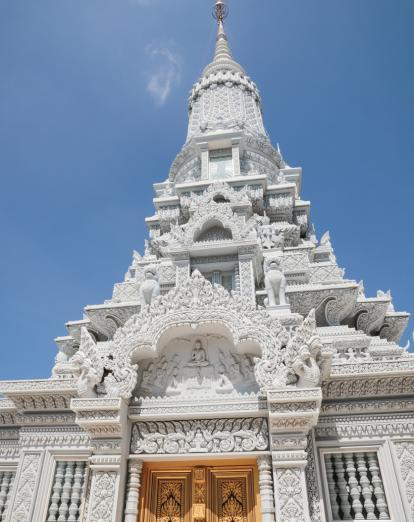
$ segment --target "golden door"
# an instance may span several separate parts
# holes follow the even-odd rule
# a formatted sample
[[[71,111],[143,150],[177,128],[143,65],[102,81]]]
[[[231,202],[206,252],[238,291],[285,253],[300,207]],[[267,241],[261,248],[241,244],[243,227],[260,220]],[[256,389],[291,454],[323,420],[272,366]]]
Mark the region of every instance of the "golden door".
[[[139,522],[260,522],[260,515],[257,509],[258,501],[257,477],[255,464],[216,466],[199,464],[181,466],[170,463],[156,466],[145,464],[143,472],[143,485],[140,506]]]

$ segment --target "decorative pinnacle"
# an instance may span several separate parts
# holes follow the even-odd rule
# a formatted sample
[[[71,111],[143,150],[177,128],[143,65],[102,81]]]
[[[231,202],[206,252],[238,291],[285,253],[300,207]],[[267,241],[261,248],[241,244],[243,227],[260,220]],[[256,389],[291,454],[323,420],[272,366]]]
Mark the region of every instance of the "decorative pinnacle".
[[[213,9],[213,16],[217,21],[218,24],[222,24],[227,17],[229,13],[229,9],[227,5],[225,4],[223,0],[216,0],[216,3],[214,8]]]

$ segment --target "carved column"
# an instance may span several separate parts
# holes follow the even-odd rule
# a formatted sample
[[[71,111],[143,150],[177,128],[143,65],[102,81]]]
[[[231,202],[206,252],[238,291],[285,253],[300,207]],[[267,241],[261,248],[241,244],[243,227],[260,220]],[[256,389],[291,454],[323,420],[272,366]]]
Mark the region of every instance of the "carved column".
[[[127,487],[126,498],[125,515],[124,522],[137,522],[139,499],[139,494],[141,482],[141,471],[142,473],[143,462],[139,460],[140,461],[130,461],[128,468],[128,483]]]
[[[255,247],[251,246],[247,247],[243,247],[239,249],[239,267],[240,289],[242,295],[248,297],[254,304],[256,299],[255,290],[254,268],[253,263],[253,259],[255,255],[256,251]]]
[[[129,435],[127,427],[127,404],[122,398],[98,398],[94,399],[73,399],[71,403],[71,409],[76,412],[76,421],[90,436],[94,454],[90,458],[91,480],[89,504],[87,511],[87,517],[85,522],[116,522],[122,519],[125,494],[125,483]]]
[[[266,454],[262,456],[258,457],[259,483],[261,502],[262,522],[275,522],[274,492],[273,488],[272,469],[272,458]]]
[[[273,469],[276,516],[277,522],[287,522],[291,520],[298,522],[311,522],[305,472],[307,464],[307,454],[305,450],[308,442],[307,435],[311,428],[317,423],[322,399],[322,394],[320,388],[303,389],[288,388],[268,392],[269,422]]]

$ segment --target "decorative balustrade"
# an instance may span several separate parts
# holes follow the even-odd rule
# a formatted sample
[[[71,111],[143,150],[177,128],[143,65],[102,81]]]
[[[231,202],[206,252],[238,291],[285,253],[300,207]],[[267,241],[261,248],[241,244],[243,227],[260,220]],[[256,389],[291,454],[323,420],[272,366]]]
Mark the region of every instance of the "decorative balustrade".
[[[84,496],[85,478],[87,469],[87,465],[85,461],[78,461],[74,462],[70,461],[57,461],[56,466],[47,518],[47,522],[79,522],[81,518],[82,500]]]
[[[390,520],[389,512],[379,465],[377,452],[373,452],[337,453],[325,455],[325,462],[327,483],[333,521],[352,520]]]
[[[0,471],[0,522],[4,521],[6,516],[10,495],[12,489],[13,483],[15,476],[15,471]]]

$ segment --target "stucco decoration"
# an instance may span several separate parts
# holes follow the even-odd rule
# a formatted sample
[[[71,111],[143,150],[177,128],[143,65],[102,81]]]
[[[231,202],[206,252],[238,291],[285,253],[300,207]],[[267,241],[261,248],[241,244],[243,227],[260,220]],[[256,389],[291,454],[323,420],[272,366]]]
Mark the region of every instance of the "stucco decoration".
[[[156,266],[150,265],[145,268],[144,274],[144,280],[140,286],[139,294],[142,307],[149,306],[154,298],[160,296],[160,286],[158,280],[158,272]]]
[[[286,287],[286,279],[280,267],[281,263],[279,258],[274,257],[268,260],[265,264],[265,288],[267,293],[267,297],[265,300],[265,305],[269,307],[274,307],[280,305],[286,305],[287,303],[285,291]]]
[[[173,329],[181,326],[194,327],[219,325],[227,331],[238,354],[249,353],[262,356],[255,359],[255,377],[260,388],[264,390],[295,383],[305,379],[300,372],[295,376],[293,364],[300,354],[300,350],[305,344],[316,342],[316,327],[314,313],[310,316],[296,333],[290,334],[282,325],[280,321],[273,319],[262,309],[258,309],[250,300],[236,293],[230,294],[222,287],[213,285],[196,270],[179,287],[153,300],[151,305],[132,317],[124,326],[117,331],[112,342],[107,347],[102,357],[106,375],[103,382],[107,395],[130,398],[137,383],[137,367],[134,363],[139,360],[159,356],[159,342],[162,336]]]
[[[81,333],[81,344],[79,349],[72,359],[72,363],[79,368],[78,389],[78,396],[84,398],[92,398],[97,396],[96,387],[101,381],[103,377],[104,369],[102,358],[98,355],[97,347],[92,337],[86,328],[82,326]]]
[[[154,422],[139,422],[133,425],[132,431],[131,452],[138,454],[168,454],[242,452],[261,451],[267,450],[269,445],[267,419],[259,418],[220,419],[198,420],[189,420]]]
[[[208,334],[201,336],[177,337],[167,344],[160,357],[140,362],[140,368],[138,380],[139,386],[136,395],[140,397],[176,397],[194,399],[195,395],[205,397],[232,396],[237,394],[254,393],[258,391],[254,373],[254,364],[251,356],[244,354],[235,353],[232,344],[225,336],[214,334]]]
[[[203,207],[213,202],[227,202],[233,205],[243,205],[250,206],[249,192],[247,186],[240,190],[235,190],[227,182],[218,181],[208,186],[206,190],[201,194],[192,193],[191,196],[182,195],[180,198],[181,205],[185,208],[189,207],[191,211],[195,211],[199,207]]]
[[[265,351],[261,359],[256,359],[256,379],[262,389],[271,389],[275,387],[282,387],[288,385],[296,385],[300,387],[314,387],[320,385],[322,377],[329,374],[332,356],[330,352],[322,354],[322,346],[316,331],[316,322],[314,309],[312,310],[301,326],[290,335],[286,330],[280,332],[278,339],[279,344],[276,350]]]
[[[213,200],[205,204],[197,206],[188,222],[183,225],[171,225],[171,230],[159,237],[152,240],[151,245],[154,251],[166,256],[170,250],[175,250],[178,248],[188,248],[192,246],[199,240],[200,236],[210,228],[218,226],[230,232],[232,240],[237,241],[248,239],[257,239],[257,218],[255,215],[246,221],[244,217],[233,212],[231,203],[218,203]],[[215,237],[210,237],[209,242],[214,241]],[[223,239],[218,236],[217,240]]]

